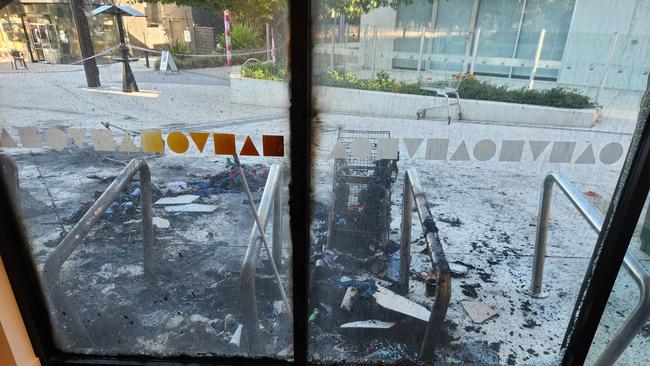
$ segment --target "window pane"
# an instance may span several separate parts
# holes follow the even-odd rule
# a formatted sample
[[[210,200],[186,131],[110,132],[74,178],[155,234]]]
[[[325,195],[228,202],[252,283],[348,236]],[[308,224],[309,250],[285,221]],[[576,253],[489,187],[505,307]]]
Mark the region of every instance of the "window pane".
[[[371,9],[337,8],[328,1],[321,2],[315,29],[326,23],[342,30],[340,13],[356,12],[367,29],[353,45],[337,41],[314,49],[314,57],[328,60],[314,67],[315,101],[319,113],[315,133],[309,320],[309,357],[325,362],[346,361],[389,364],[405,360],[432,359],[442,364],[557,364],[560,349],[597,236],[557,185],[561,184],[603,212],[609,205],[634,128],[650,65],[642,55],[650,29],[641,27],[635,16],[615,9],[593,21],[593,5],[579,4],[573,13],[574,1],[436,1],[430,9],[425,0],[404,6]],[[548,227],[542,278],[532,283],[538,227]],[[554,182],[548,226],[538,222],[543,182]],[[540,27],[547,30],[533,83],[529,82]],[[618,46],[612,47],[614,34],[622,23],[635,31],[618,35]],[[423,14],[431,10],[431,27]],[[523,9],[523,26],[517,43]]]
[[[512,57],[516,46],[519,29],[523,3],[522,1],[514,1],[504,0],[502,1],[482,1],[480,4],[478,17],[477,28],[481,30],[478,43],[477,55],[484,57],[493,57],[508,58]],[[490,74],[508,75],[510,67],[478,64],[475,68],[475,72]]]
[[[438,2],[434,32],[433,47],[432,52],[435,54],[464,55],[467,50],[469,25],[471,24],[472,12],[472,0],[451,1],[446,0]],[[462,70],[462,65],[457,62],[440,61],[432,63],[432,68],[450,71],[458,71]]]
[[[566,42],[573,12],[574,4],[574,0],[563,1],[531,0],[526,2],[519,43],[517,47],[517,57],[522,58],[533,58],[539,43],[540,36],[540,32],[543,28],[546,32],[542,43],[541,59],[546,60],[562,60],[562,56],[564,51],[564,46]],[[545,69],[537,74],[540,77],[557,78],[557,70],[549,69]],[[515,68],[514,73],[520,76],[529,77],[530,73],[530,68]]]
[[[124,16],[128,47],[123,54],[119,46],[118,18],[110,14],[85,14],[93,55],[97,55],[100,87],[88,87],[84,70],[80,44],[83,27],[76,25],[70,4],[15,4],[2,10],[0,49],[15,49],[10,63],[1,63],[0,151],[18,166],[21,210],[35,265],[40,273],[50,308],[56,345],[65,352],[108,355],[203,356],[216,354],[279,357],[292,356],[292,325],[289,307],[284,305],[281,287],[290,301],[292,297],[290,278],[291,249],[288,222],[289,147],[286,27],[286,8],[280,5],[261,11],[243,4],[232,8],[227,26],[222,7],[207,9],[169,4],[129,4],[140,16]],[[260,241],[251,204],[259,211],[268,248]],[[250,75],[273,75],[275,79],[262,85],[250,84]],[[123,60],[127,60],[136,83],[123,83]],[[225,26],[231,27],[228,42],[224,33]]]
[[[586,361],[586,365],[603,364],[642,365],[647,363],[648,353],[648,338],[647,313],[644,309],[641,296],[646,290],[640,291],[644,279],[638,275],[644,275],[650,268],[650,211],[647,204],[640,217],[637,228],[629,245],[627,255],[615,283],[599,325]]]

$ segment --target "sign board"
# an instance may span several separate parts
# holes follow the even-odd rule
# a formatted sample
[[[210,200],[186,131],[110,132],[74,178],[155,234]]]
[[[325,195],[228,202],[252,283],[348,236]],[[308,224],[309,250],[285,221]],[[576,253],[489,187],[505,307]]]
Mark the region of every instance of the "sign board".
[[[160,66],[159,71],[161,71],[165,72],[169,69],[173,72],[179,72],[179,71],[171,54],[170,51],[162,51],[160,62]]]
[[[168,51],[162,51],[160,62],[160,67],[159,71],[163,71],[166,72],[168,67],[168,60],[170,56],[170,52]]]
[[[184,30],[184,38],[185,42],[191,42],[191,32],[188,30]]]

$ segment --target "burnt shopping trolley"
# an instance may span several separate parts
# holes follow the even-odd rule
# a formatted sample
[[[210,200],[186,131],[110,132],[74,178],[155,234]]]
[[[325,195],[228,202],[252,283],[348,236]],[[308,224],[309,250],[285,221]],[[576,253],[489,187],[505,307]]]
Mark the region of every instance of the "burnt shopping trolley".
[[[340,129],[337,141],[344,147],[346,157],[335,159],[333,178],[332,200],[328,220],[328,247],[355,252],[367,252],[371,248],[383,247],[388,241],[390,224],[391,187],[396,178],[397,170],[396,160],[379,158],[378,147],[381,140],[390,138],[390,133],[386,131],[368,131]],[[355,157],[352,153],[354,141],[358,139],[363,139],[369,142],[369,154],[366,158]]]

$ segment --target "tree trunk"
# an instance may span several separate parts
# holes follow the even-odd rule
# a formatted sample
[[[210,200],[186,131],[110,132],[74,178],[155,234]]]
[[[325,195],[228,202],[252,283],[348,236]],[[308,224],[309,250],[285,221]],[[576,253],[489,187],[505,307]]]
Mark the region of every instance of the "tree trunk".
[[[83,0],[70,0],[70,4],[73,17],[77,31],[82,57],[82,59],[86,59],[83,63],[88,87],[99,87],[100,86],[99,72],[95,58],[88,58],[94,55],[94,51],[89,28],[88,21],[86,17],[84,2]]]

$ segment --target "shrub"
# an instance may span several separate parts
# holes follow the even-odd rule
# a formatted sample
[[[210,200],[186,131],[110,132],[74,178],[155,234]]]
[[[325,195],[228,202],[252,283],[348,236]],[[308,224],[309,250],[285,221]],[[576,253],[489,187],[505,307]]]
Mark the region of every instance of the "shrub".
[[[241,76],[251,78],[257,79],[272,80],[278,81],[285,80],[286,74],[284,69],[275,63],[267,62],[263,63],[257,62],[251,62],[242,66],[241,72]]]
[[[168,50],[173,55],[177,58],[183,55],[184,54],[188,54],[190,51],[189,45],[187,43],[183,42],[175,41],[173,44],[169,45]]]
[[[562,87],[556,87],[546,90],[526,90],[525,88],[508,90],[506,86],[495,86],[485,81],[481,81],[474,78],[470,78],[465,80],[460,84],[459,93],[461,98],[527,104],[566,108],[592,108],[596,106],[588,97],[580,94],[574,90],[567,89]]]
[[[178,55],[180,56],[174,56],[174,60],[176,64],[179,69],[194,69],[199,68],[220,67],[226,65],[226,60],[225,56],[217,57],[193,57]],[[233,56],[233,64],[235,65],[242,64],[249,56]],[[158,70],[160,66],[160,59],[157,59],[154,65],[154,69]]]
[[[244,50],[255,49],[261,47],[263,38],[262,35],[257,28],[249,24],[240,24],[231,26],[231,50]],[[225,50],[226,46],[225,41],[225,33],[222,33],[219,37],[219,43],[221,50]]]
[[[557,87],[547,90],[509,89],[505,86],[499,86],[493,85],[486,81],[482,81],[469,77],[461,82],[458,90],[461,98],[536,105],[566,108],[591,108],[596,106],[588,97],[580,94],[574,90]],[[357,75],[351,72],[345,72],[340,69],[333,69],[315,78],[315,84],[319,85],[388,92],[421,95],[435,95],[436,92],[422,91],[417,83],[402,82],[394,81],[386,71],[379,72],[376,79],[359,79]]]

